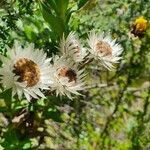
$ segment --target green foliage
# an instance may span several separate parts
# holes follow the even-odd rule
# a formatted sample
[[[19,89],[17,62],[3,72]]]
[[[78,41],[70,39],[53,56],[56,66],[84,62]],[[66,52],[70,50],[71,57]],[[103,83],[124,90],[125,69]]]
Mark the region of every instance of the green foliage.
[[[89,0],[79,0],[78,3],[78,9],[79,9],[85,5]]]
[[[58,38],[62,37],[63,33],[68,33],[68,20],[69,22],[68,17],[69,17],[71,12],[69,11],[68,7],[69,1],[67,0],[60,0],[52,1],[48,0],[50,1],[45,1],[40,3],[41,5],[42,13],[44,18],[49,24],[54,35],[56,34],[57,37],[54,39],[60,39]]]

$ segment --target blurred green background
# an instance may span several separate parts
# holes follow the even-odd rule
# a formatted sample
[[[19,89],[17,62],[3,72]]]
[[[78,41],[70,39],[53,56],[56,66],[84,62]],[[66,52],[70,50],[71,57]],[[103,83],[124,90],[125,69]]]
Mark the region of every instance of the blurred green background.
[[[76,31],[83,43],[86,43],[85,39],[90,30],[94,30],[111,34],[113,38],[116,38],[123,48],[123,58],[120,63],[116,66],[116,70],[110,72],[101,67],[96,64],[89,65],[84,69],[88,72],[87,77],[87,89],[82,92],[83,96],[74,97],[74,100],[70,100],[65,97],[61,97],[50,96],[43,100],[38,100],[31,104],[24,100],[19,101],[11,98],[10,91],[5,91],[0,93],[0,150],[14,150],[31,149],[48,150],[50,149],[63,150],[149,150],[150,148],[150,70],[150,29],[147,30],[143,38],[134,37],[134,35],[131,35],[132,25],[136,18],[143,15],[146,20],[150,21],[150,4],[149,0],[86,0],[70,0],[68,8],[72,11],[70,20],[66,27],[66,32],[72,31]],[[6,55],[6,46],[12,46],[14,40],[18,40],[24,43],[34,43],[36,48],[42,48],[50,56],[54,53],[58,53],[57,47],[59,41],[49,25],[44,19],[39,5],[39,1],[29,0],[0,0],[0,53]]]

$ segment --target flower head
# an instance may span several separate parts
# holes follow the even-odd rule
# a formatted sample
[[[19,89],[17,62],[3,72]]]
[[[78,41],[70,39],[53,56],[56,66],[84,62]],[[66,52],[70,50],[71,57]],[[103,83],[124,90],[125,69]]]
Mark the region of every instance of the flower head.
[[[52,90],[54,90],[56,91],[56,95],[65,95],[69,97],[70,99],[72,98],[71,93],[79,95],[78,91],[83,90],[84,82],[83,84],[84,73],[83,75],[83,70],[78,71],[77,66],[75,66],[73,62],[68,59],[67,59],[63,57],[55,56],[53,59],[53,63],[52,67],[53,83],[51,86]]]
[[[49,75],[50,70],[49,61],[50,60],[46,59],[46,54],[41,50],[37,50],[39,49],[34,50],[34,46],[32,44],[28,46],[29,47],[23,49],[17,42],[15,42],[14,47],[11,49],[8,48],[8,57],[3,59],[2,60],[2,67],[0,71],[2,85],[7,89],[12,88],[12,93],[13,97],[16,93],[20,99],[24,94],[28,101],[33,97],[33,98],[44,97],[43,93],[40,91],[43,89],[48,89],[48,88],[51,84],[52,83]]]
[[[104,34],[96,34],[94,31],[89,34],[88,42],[90,49],[89,47],[90,56],[88,57],[93,58],[97,60],[100,60],[100,63],[105,67],[110,70],[114,68],[113,63],[118,63],[118,61],[122,58],[119,56],[122,52],[122,49],[120,45],[116,43],[116,40],[113,40],[109,37],[111,36],[104,36]]]
[[[148,26],[148,21],[145,19],[144,18],[142,15],[141,17],[137,18],[133,24],[131,34],[132,32],[135,36],[142,37],[144,35],[146,30],[147,30]]]
[[[82,47],[77,37],[74,32],[71,32],[66,39],[65,39],[64,35],[63,38],[61,40],[60,45],[60,49],[63,55],[69,58],[74,60],[74,62],[79,62],[83,61],[83,60],[86,55],[86,49]]]

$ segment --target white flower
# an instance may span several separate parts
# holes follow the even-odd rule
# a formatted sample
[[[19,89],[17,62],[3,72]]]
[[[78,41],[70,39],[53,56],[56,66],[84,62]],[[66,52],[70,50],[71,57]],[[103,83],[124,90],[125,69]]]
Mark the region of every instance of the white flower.
[[[66,39],[65,39],[64,35],[60,42],[60,50],[64,56],[65,56],[71,59],[72,58],[75,62],[79,62],[83,61],[83,60],[86,55],[86,49],[83,47],[81,45],[77,37],[74,32],[71,32]]]
[[[12,49],[8,49],[8,55],[7,59],[6,57],[2,59],[2,68],[0,69],[1,81],[2,84],[5,89],[9,89],[12,88],[12,96],[16,95],[17,94],[19,99],[24,95],[29,102],[32,97],[36,99],[40,97],[44,98],[45,97],[41,91],[41,90],[45,89],[49,89],[48,87],[50,86],[52,82],[49,75],[50,73],[50,68],[49,61],[51,61],[46,58],[46,54],[43,51],[38,49],[34,50],[34,45],[30,45],[26,48],[23,49],[16,41]]]
[[[53,79],[53,84],[51,86],[52,90],[55,90],[57,96],[60,95],[65,95],[72,99],[71,93],[79,95],[79,92],[77,91],[83,90],[84,86],[83,79],[85,75],[83,74],[83,70],[78,71],[77,67],[75,66],[73,62],[68,59],[68,60],[62,56],[63,57],[55,56],[53,59],[53,63],[51,73],[52,71]]]
[[[121,60],[120,54],[121,54],[123,50],[121,46],[115,42],[117,41],[115,40],[113,40],[109,37],[111,36],[104,36],[104,34],[96,34],[94,31],[89,34],[88,43],[90,47],[89,50],[90,54],[90,58],[93,58],[97,60],[100,60],[101,64],[105,67],[110,70],[114,68],[113,63],[119,63],[120,58]]]

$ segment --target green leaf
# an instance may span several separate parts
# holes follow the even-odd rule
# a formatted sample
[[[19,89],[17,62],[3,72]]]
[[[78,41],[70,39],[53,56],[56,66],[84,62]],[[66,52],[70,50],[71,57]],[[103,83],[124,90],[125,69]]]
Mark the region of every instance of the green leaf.
[[[3,91],[5,92],[0,93],[0,99],[3,99],[5,102],[8,108],[11,108],[12,96],[12,89],[8,89],[8,90]]]
[[[73,12],[74,12],[76,11],[71,11],[71,8],[67,10],[66,13],[66,22],[68,23]]]
[[[9,128],[8,128],[7,132],[3,134],[5,135],[3,136],[5,140],[4,141],[2,144],[3,147],[5,147],[5,149],[12,150],[16,150],[14,149],[19,148],[19,143],[16,132],[15,133],[15,129],[14,131],[11,127]]]
[[[54,104],[51,104],[51,106],[46,107],[44,113],[42,114],[46,117],[44,118],[50,118],[55,121],[58,122],[62,122],[61,113],[58,109]]]
[[[48,112],[46,114],[47,117],[52,119],[57,122],[62,122],[61,114],[58,110],[54,108],[50,108],[49,110],[48,108]]]
[[[29,143],[25,143],[23,147],[23,150],[27,150],[25,149],[29,150],[27,149],[31,148],[31,143],[27,142]]]
[[[35,41],[37,39],[36,35],[37,34],[33,32],[33,30],[32,26],[25,26],[24,29],[25,34],[30,41],[33,41],[31,40]]]
[[[48,0],[48,2],[51,8],[53,8],[56,13],[58,13],[57,8],[57,6],[55,0]]]
[[[0,113],[3,113],[7,111],[6,107],[0,107]]]
[[[12,90],[10,89],[6,90],[4,92],[0,93],[0,98],[7,100],[11,100],[12,98]]]
[[[44,99],[41,99],[37,101],[37,104],[40,106],[45,106],[45,104]]]
[[[85,5],[89,0],[79,0],[78,3],[78,9],[79,9]]]
[[[0,144],[0,150],[4,150],[4,149]]]
[[[51,12],[50,10],[46,5],[42,4],[42,10],[43,16],[46,22],[48,22],[50,26],[52,31],[58,35],[60,37],[61,37],[65,29],[63,20],[59,17],[58,16],[54,16]]]
[[[59,10],[62,10],[60,12],[64,11],[64,13],[67,9],[69,2],[69,0],[56,0],[56,3]]]

